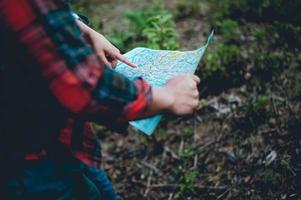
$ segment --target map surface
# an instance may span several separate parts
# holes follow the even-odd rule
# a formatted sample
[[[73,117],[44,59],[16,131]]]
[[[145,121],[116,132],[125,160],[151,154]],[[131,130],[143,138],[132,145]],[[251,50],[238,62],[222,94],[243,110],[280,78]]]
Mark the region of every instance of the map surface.
[[[147,81],[151,85],[155,87],[163,87],[167,80],[177,75],[184,74],[192,74],[196,71],[197,67],[207,48],[213,36],[213,31],[208,38],[207,43],[199,49],[191,51],[179,51],[157,50],[139,47],[128,52],[123,55],[138,66],[138,68],[132,68],[123,63],[119,62],[115,70],[120,73],[132,80],[138,77],[141,77]],[[134,121],[130,122],[131,125],[148,135],[151,135],[159,123],[162,117],[161,114],[153,117],[141,120]]]

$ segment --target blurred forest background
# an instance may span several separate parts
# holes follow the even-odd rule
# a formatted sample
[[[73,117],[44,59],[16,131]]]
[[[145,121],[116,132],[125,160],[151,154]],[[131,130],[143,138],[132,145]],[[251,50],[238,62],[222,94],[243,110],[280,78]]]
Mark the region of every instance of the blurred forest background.
[[[301,0],[166,0],[162,1],[122,0],[88,0],[74,3],[74,7],[76,11],[89,17],[95,29],[103,34],[124,53],[138,46],[160,49],[192,50],[201,46],[212,29],[216,32],[215,38],[200,65],[197,74],[201,79],[200,91],[201,95],[199,107],[193,116],[177,118],[172,116],[163,121],[152,137],[147,137],[133,129],[124,134],[101,131],[103,147],[104,166],[122,199],[174,199],[209,200],[213,199],[270,200],[301,199],[301,72]]]

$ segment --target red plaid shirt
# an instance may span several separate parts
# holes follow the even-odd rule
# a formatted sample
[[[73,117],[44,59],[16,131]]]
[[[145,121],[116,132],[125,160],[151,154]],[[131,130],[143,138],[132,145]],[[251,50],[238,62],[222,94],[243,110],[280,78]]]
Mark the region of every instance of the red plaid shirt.
[[[0,124],[2,141],[6,141],[0,147],[9,147],[11,152],[17,149],[16,154],[27,160],[34,160],[44,158],[53,150],[62,148],[78,159],[90,166],[99,167],[101,158],[99,139],[94,133],[90,121],[113,127],[128,121],[139,118],[146,110],[151,100],[151,88],[143,79],[137,79],[133,82],[103,65],[96,56],[94,51],[82,36],[68,4],[63,0],[0,0],[0,25],[1,41],[0,53],[1,115]]]

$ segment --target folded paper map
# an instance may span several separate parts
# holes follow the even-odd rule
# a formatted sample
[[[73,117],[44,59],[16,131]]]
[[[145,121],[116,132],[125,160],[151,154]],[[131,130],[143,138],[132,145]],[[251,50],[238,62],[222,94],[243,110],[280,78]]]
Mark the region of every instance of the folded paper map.
[[[123,55],[127,58],[132,62],[139,66],[136,68],[129,68],[126,64],[119,62],[115,70],[120,73],[132,80],[138,77],[141,77],[147,81],[151,85],[155,87],[163,87],[167,80],[177,75],[184,74],[194,74],[201,59],[211,40],[213,36],[213,31],[208,38],[206,45],[196,50],[190,51],[179,51],[157,50],[139,47],[132,50]],[[134,121],[130,122],[131,125],[148,135],[151,135],[157,126],[163,116],[159,115],[153,117],[141,120]]]

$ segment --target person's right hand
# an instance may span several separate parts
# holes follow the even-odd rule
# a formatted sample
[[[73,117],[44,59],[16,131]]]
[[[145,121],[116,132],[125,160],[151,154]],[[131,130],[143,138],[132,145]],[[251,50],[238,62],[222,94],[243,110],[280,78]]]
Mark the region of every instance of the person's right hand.
[[[166,85],[162,88],[152,87],[152,100],[153,100],[151,104],[148,108],[138,119],[144,118],[158,114],[166,113],[170,113],[178,115],[183,115],[192,114],[197,107],[199,102],[199,94],[197,86],[200,82],[200,80],[197,76],[193,75],[179,75],[167,81]]]
[[[173,114],[180,115],[184,115],[193,113],[193,111],[197,108],[199,101],[199,94],[197,86],[200,82],[200,80],[197,76],[193,75],[179,75],[167,81],[167,82],[164,88],[165,92],[170,96],[171,102],[168,111]]]

